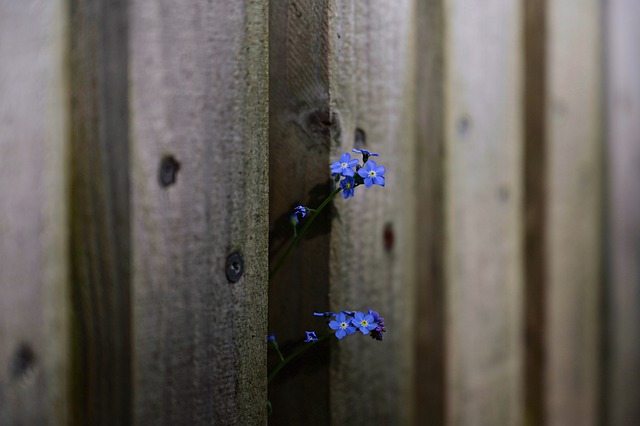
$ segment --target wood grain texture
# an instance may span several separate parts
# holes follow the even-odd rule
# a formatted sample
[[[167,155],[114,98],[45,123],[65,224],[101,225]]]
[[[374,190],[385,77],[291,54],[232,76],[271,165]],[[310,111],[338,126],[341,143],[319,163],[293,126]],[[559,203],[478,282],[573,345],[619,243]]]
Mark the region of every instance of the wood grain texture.
[[[356,147],[368,149],[381,155],[371,159],[386,167],[386,187],[356,188],[355,198],[347,200],[338,197],[331,239],[331,311],[374,309],[383,316],[388,330],[381,343],[358,333],[339,342],[333,339],[331,371],[331,421],[337,425],[389,425],[412,424],[414,411],[414,335],[417,325],[414,318],[415,264],[416,172],[415,141],[415,1],[396,1],[392,7],[384,1],[352,2],[335,1],[331,3],[329,30],[331,50],[330,94],[332,112],[340,117],[342,132],[338,145],[332,149],[333,158]],[[354,137],[359,128],[365,137]]]
[[[445,274],[444,158],[445,128],[444,68],[445,52],[444,1],[440,0],[416,1],[417,42],[416,49],[416,159],[419,163],[416,172],[417,181],[416,212],[417,219],[415,228],[417,267],[415,309],[418,327],[414,329],[416,342],[415,383],[416,414],[417,424],[442,425],[445,421],[445,382],[447,363],[445,348]]]
[[[521,89],[522,57],[521,4],[517,2],[502,0],[486,1],[481,4],[452,0],[447,2],[445,25],[447,29],[446,54],[446,194],[446,291],[447,363],[447,424],[516,425],[523,423],[523,344],[522,185],[522,104]]]
[[[127,52],[127,10],[125,1],[79,0],[70,2],[71,29],[70,82],[71,105],[70,196],[70,224],[73,343],[72,382],[73,392],[72,423],[82,425],[125,425],[131,423],[130,268],[130,221],[128,95]]]
[[[296,205],[300,204],[317,208],[332,189],[329,180],[329,149],[341,133],[340,119],[329,109],[328,26],[327,0],[270,1],[270,248],[271,268],[276,265],[294,234],[288,216]],[[269,330],[276,333],[278,341],[284,353],[288,354],[305,339],[305,330],[322,330],[324,322],[313,316],[313,311],[328,311],[330,207],[316,221],[269,287]],[[274,410],[268,422],[274,425],[326,425],[330,423],[328,374],[329,346],[325,344],[285,368],[269,388],[269,398]],[[277,356],[271,353],[270,367],[278,361]]]
[[[606,373],[607,381],[604,394],[607,409],[606,420],[609,425],[627,425],[640,424],[640,326],[640,194],[640,55],[637,47],[640,36],[640,3],[632,0],[612,0],[607,2],[606,29],[607,91],[608,187],[608,258],[606,295],[608,317],[606,335],[607,360]]]
[[[68,149],[68,105],[65,68],[67,12],[65,1],[38,1],[16,2],[4,0],[0,2],[0,142],[0,425],[67,424],[69,405],[69,364],[68,271],[66,166]]]
[[[602,155],[601,78],[600,1],[563,1],[548,2],[547,123],[547,154],[548,158],[547,199],[547,319],[546,346],[547,350],[546,387],[546,420],[548,425],[565,425],[572,424],[589,425],[598,423],[598,368],[600,349],[600,307],[602,223]]]
[[[266,423],[266,374],[265,337],[267,333],[267,209],[268,203],[267,112],[267,2],[263,0],[195,2],[180,4],[170,0],[140,1],[130,3],[131,158],[133,265],[134,416],[137,424],[188,424],[252,425]],[[225,276],[226,256],[237,251],[244,257],[244,273],[238,282],[230,283]]]

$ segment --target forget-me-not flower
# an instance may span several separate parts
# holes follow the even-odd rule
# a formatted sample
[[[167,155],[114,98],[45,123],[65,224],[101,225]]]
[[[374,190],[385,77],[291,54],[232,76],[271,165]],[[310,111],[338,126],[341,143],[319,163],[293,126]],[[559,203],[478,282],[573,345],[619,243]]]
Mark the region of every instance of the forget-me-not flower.
[[[354,196],[355,180],[353,177],[346,177],[340,182],[340,186],[342,189],[342,196],[346,199],[347,199]]]
[[[335,162],[330,165],[332,174],[340,174],[343,176],[349,176],[353,177],[355,173],[353,169],[358,163],[358,159],[351,159],[350,153],[345,153],[341,155],[340,160]]]
[[[372,159],[366,163],[364,167],[360,168],[358,171],[359,176],[363,178],[365,186],[368,188],[375,184],[376,185],[385,186],[385,181],[384,174],[386,170],[384,166],[378,166]]]
[[[367,163],[369,157],[376,157],[380,155],[377,153],[373,153],[369,151],[364,149],[360,150],[354,148],[352,151],[358,153],[362,154],[364,163]]]
[[[305,331],[306,335],[306,338],[304,342],[308,343],[310,342],[314,342],[318,340],[316,333],[313,331]]]
[[[356,332],[356,327],[351,324],[351,318],[346,318],[348,317],[344,313],[340,313],[336,315],[335,319],[329,323],[329,327],[337,332],[335,334],[338,339],[342,339],[348,334],[352,334]]]
[[[355,313],[355,314],[352,320],[352,324],[360,330],[364,335],[368,334],[378,326],[371,314],[365,314],[359,311]]]

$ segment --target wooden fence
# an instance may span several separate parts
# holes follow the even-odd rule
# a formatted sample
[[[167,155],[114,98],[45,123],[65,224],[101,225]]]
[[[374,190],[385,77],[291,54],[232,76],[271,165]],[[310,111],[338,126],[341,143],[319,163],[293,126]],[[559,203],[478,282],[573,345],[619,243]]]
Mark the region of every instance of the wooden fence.
[[[214,424],[219,425],[640,425],[640,2],[633,0],[258,0],[177,2],[173,0],[0,0],[0,425]],[[288,215],[297,203],[315,207],[331,191],[328,163],[355,147],[378,152],[387,170],[386,188],[357,189],[354,199],[337,198],[308,234],[271,284],[268,273],[293,237]],[[303,341],[305,331],[324,327],[313,311],[369,308],[381,312],[388,330],[382,343],[363,337],[321,343],[267,386],[267,371],[279,361],[266,344],[267,332],[275,332],[285,353]]]

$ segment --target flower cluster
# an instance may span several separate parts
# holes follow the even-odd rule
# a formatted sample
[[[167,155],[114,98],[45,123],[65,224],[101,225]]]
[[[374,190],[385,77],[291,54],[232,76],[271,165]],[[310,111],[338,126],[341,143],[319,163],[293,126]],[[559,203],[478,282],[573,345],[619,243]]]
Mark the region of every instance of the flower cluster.
[[[376,311],[370,310],[366,314],[359,311],[342,311],[338,313],[328,312],[314,312],[314,316],[326,317],[329,321],[328,325],[331,330],[335,331],[335,336],[339,339],[343,339],[345,336],[353,334],[359,330],[362,334],[369,335],[376,340],[381,341],[386,330],[383,317],[382,319]]]
[[[376,157],[380,154],[370,152],[366,150],[361,150],[353,149],[353,152],[360,153],[363,157],[363,163],[361,166],[357,158],[352,159],[349,153],[342,154],[339,160],[334,162],[330,165],[331,170],[331,174],[342,190],[342,194],[343,198],[347,199],[354,196],[354,188],[363,184],[368,188],[374,185],[385,186],[385,179],[384,175],[386,171],[385,166],[378,166],[375,161],[369,159],[369,157]]]

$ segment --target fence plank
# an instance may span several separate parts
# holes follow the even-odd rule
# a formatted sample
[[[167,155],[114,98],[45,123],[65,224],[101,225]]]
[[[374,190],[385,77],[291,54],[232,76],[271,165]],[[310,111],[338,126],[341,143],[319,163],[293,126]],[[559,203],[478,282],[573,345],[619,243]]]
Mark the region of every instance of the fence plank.
[[[608,218],[608,242],[609,256],[607,292],[604,296],[608,302],[607,340],[605,347],[608,352],[607,382],[604,393],[607,410],[607,425],[625,425],[640,424],[640,306],[640,270],[637,263],[640,257],[640,135],[640,57],[637,46],[640,39],[640,3],[632,0],[612,0],[607,3],[606,41],[607,53],[607,105],[608,171],[610,175],[608,186],[608,204],[610,211]]]
[[[357,188],[355,198],[347,200],[338,197],[331,246],[331,306],[334,311],[375,309],[384,317],[388,332],[381,343],[366,336],[354,335],[338,343],[334,341],[331,369],[331,413],[333,423],[354,425],[377,424],[411,424],[414,411],[414,356],[415,222],[415,114],[415,1],[397,1],[392,8],[383,2],[334,2],[332,6],[329,28],[331,45],[330,60],[331,109],[341,118],[342,134],[338,144],[332,151],[334,158],[354,148],[366,148],[381,155],[372,159],[386,166],[386,187]]]
[[[417,1],[417,24],[416,123],[417,127],[416,158],[420,165],[417,169],[416,244],[417,268],[415,309],[420,326],[415,328],[416,340],[415,384],[416,418],[423,424],[442,425],[445,421],[445,371],[446,367],[445,344],[445,257],[444,172],[445,112],[444,103],[444,61],[445,55],[444,0]]]
[[[109,425],[125,425],[131,423],[130,270],[130,252],[128,108],[127,51],[126,1],[79,0],[70,2],[71,14],[71,109],[70,192],[70,224],[72,303],[72,373],[73,403],[71,415],[74,424]]]
[[[137,424],[261,424],[266,422],[266,318],[268,170],[267,155],[267,4],[266,0],[190,2],[187,7],[171,0],[130,2],[130,47],[132,136],[131,145],[132,193],[133,279],[134,411]],[[244,272],[237,282],[231,284],[225,275],[241,269],[238,258],[226,267],[228,256],[236,251],[244,258]]]
[[[24,2],[0,1],[0,138],[0,424],[66,424],[68,420],[69,325],[68,316],[68,274],[66,162],[68,133],[68,100],[66,94],[66,3],[61,1],[32,1]]]
[[[600,318],[598,314],[601,277],[602,142],[600,109],[601,89],[599,16],[601,7],[599,1],[576,1],[566,0],[548,3],[548,43],[547,154],[548,158],[547,201],[547,313],[546,421],[551,425],[565,425],[572,424],[589,425],[598,423],[597,402]]]
[[[447,322],[447,419],[450,424],[518,425],[523,422],[522,337],[523,282],[522,275],[522,210],[521,59],[521,6],[518,2],[495,0],[478,4],[454,0],[449,2],[445,20],[448,35],[446,45],[446,190]]]
[[[271,267],[275,266],[294,234],[288,216],[298,203],[315,209],[330,192],[329,173],[329,150],[340,131],[340,124],[329,109],[328,64],[328,4],[323,0],[270,1],[270,233]],[[280,345],[286,355],[303,342],[305,330],[315,330],[323,323],[312,315],[313,311],[328,311],[329,235],[331,227],[329,209],[314,224],[288,261],[269,285],[269,328],[276,333]],[[269,397],[274,409],[268,423],[275,425],[325,425],[330,424],[328,376],[329,348],[324,344],[283,370],[276,380],[270,384]],[[277,362],[277,357],[272,357],[270,366]]]

